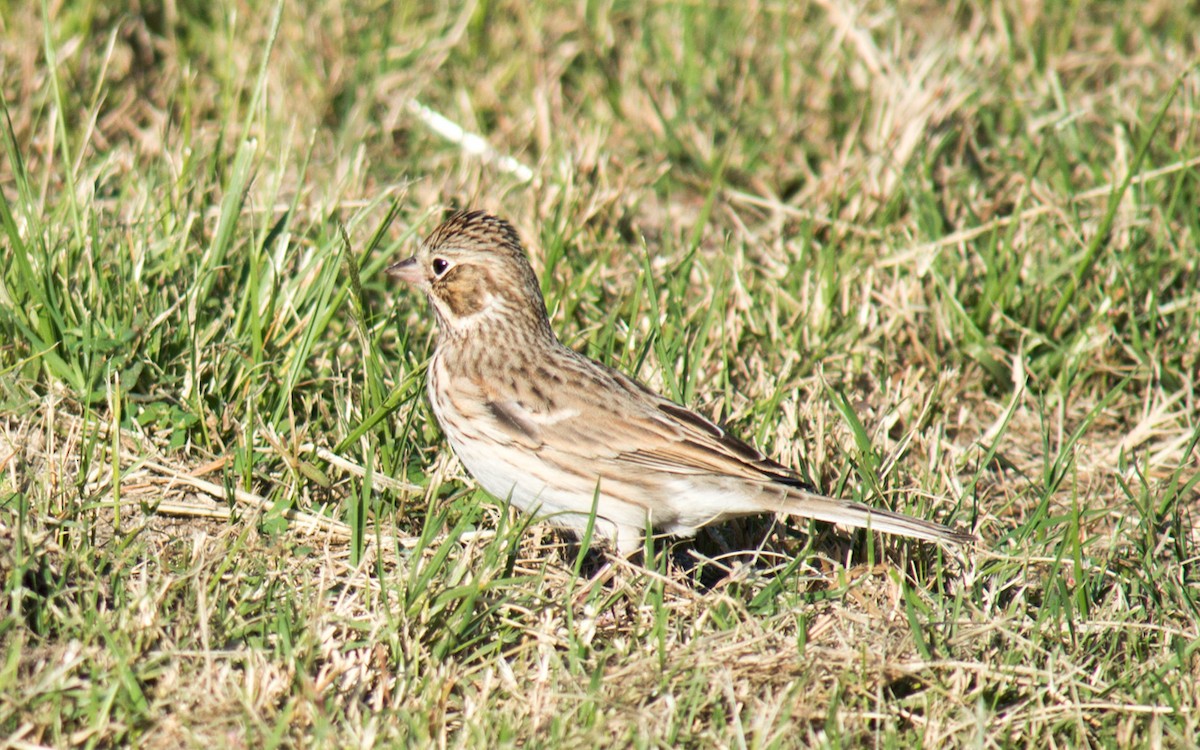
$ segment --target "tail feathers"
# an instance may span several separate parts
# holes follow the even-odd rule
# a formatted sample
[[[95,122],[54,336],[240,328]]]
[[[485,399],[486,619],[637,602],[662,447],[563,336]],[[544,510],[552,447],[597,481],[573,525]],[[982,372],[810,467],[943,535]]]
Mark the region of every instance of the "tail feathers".
[[[942,541],[964,544],[978,540],[973,534],[961,532],[939,523],[925,520],[882,509],[877,509],[858,502],[831,498],[806,492],[792,491],[771,506],[773,510],[795,516],[918,539],[937,542]]]

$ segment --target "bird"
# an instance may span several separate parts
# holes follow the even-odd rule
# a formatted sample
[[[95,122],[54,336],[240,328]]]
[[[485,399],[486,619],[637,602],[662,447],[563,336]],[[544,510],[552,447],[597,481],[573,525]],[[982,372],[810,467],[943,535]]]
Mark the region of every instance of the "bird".
[[[639,381],[563,345],[553,332],[539,283],[516,230],[509,222],[478,209],[454,211],[418,244],[414,255],[387,267],[386,274],[424,293],[437,321],[438,339],[427,369],[427,392],[433,413],[455,455],[483,489],[496,498],[581,536],[590,528],[592,542],[605,541],[626,559],[643,550],[646,532],[688,537],[705,525],[747,515],[776,513],[933,542],[968,543],[976,537],[943,524],[820,494],[798,474],[691,409],[663,397]]]

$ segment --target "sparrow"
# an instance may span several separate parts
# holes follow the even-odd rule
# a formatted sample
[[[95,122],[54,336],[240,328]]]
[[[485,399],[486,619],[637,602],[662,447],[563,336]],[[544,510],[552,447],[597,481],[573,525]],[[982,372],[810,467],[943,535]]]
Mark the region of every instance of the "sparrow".
[[[414,255],[389,267],[386,273],[425,293],[440,331],[427,373],[427,392],[434,416],[464,467],[488,493],[552,523],[581,533],[591,525],[594,540],[608,540],[626,558],[641,550],[646,531],[691,537],[701,526],[741,516],[772,512],[935,542],[968,543],[976,537],[943,524],[820,494],[793,471],[689,408],[666,399],[633,378],[564,346],[553,332],[537,279],[515,229],[506,221],[478,210],[455,212],[419,243]]]

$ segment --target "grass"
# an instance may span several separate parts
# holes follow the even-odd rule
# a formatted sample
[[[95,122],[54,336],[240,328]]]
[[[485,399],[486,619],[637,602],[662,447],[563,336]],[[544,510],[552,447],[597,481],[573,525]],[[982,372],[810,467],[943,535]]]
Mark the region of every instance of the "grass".
[[[343,1],[312,8],[247,0],[118,13],[96,3],[0,4],[3,155],[0,185],[0,734],[5,746],[738,746],[1194,746],[1200,742],[1200,584],[1194,523],[1200,497],[1200,290],[1197,14],[1183,3],[958,3],[474,3],[457,10]],[[657,538],[645,561],[596,578],[598,560],[476,490],[446,448],[423,396],[423,371],[435,334],[427,305],[380,273],[453,205],[479,206],[511,218],[527,242],[561,337],[725,423],[830,492],[974,528],[983,542],[961,553],[806,524],[730,523],[690,543]],[[450,138],[446,124],[483,137],[481,152]]]

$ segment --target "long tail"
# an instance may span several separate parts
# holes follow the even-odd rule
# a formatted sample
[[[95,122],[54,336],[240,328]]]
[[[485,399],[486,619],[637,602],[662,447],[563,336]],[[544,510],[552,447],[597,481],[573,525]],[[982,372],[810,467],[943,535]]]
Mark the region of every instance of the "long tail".
[[[930,541],[944,541],[964,544],[978,540],[975,535],[958,531],[942,524],[872,507],[853,501],[836,499],[789,487],[787,495],[771,504],[773,510],[800,517]]]

